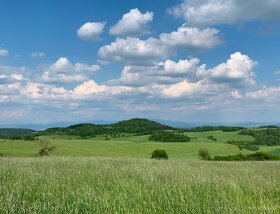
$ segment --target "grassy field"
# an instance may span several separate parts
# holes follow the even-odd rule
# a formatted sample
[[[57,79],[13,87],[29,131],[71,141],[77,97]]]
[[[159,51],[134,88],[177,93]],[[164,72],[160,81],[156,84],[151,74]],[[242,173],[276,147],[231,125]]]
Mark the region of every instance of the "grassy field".
[[[191,137],[191,142],[179,143],[166,143],[152,142],[148,140],[149,136],[134,136],[126,134],[122,137],[111,138],[106,141],[102,135],[91,139],[79,139],[67,136],[57,136],[39,137],[58,147],[49,157],[41,158],[35,155],[39,152],[40,144],[36,141],[22,141],[0,140],[0,151],[5,157],[0,158],[0,213],[125,213],[234,213],[238,214],[242,213],[280,213],[280,162],[212,162],[195,160],[199,149],[207,148],[212,155],[219,155],[236,154],[240,152],[237,146],[225,143],[229,140],[235,140],[248,141],[253,140],[250,136],[240,135],[236,132],[227,132],[215,131],[213,132],[198,132],[184,133]],[[163,149],[167,151],[170,160],[164,161],[151,160],[150,156],[154,149]],[[279,154],[280,146],[265,147],[260,150],[277,154]],[[215,137],[217,141],[207,139],[208,135]],[[243,154],[251,151],[242,150]]]
[[[191,142],[183,143],[168,143],[152,142],[148,140],[148,136],[132,136],[111,138],[109,141],[104,140],[104,136],[97,136],[96,138],[88,139],[75,139],[68,136],[63,138],[54,136],[41,138],[48,140],[53,145],[57,145],[57,150],[51,154],[55,156],[77,156],[116,157],[150,158],[152,151],[156,149],[165,149],[171,159],[197,159],[197,153],[199,149],[204,148],[208,149],[211,155],[223,155],[236,154],[240,152],[237,146],[225,143],[229,140],[236,140],[247,141],[252,140],[252,137],[244,135],[239,135],[238,132],[231,132],[214,131],[210,132],[196,132],[184,133],[191,137]],[[0,153],[2,153],[6,156],[34,156],[39,150],[40,146],[37,142],[1,140],[0,143]],[[272,152],[275,154],[279,153],[280,146],[274,146],[272,147],[262,147],[261,151]],[[216,142],[206,138],[209,136],[214,136],[217,140]],[[241,153],[248,153],[250,152],[242,149]]]
[[[49,157],[45,158],[0,158],[0,213],[137,213],[234,213],[238,214],[242,213],[280,213],[280,162],[243,162],[242,163],[177,160],[162,161],[124,158],[98,158],[86,157],[82,158],[60,157]]]

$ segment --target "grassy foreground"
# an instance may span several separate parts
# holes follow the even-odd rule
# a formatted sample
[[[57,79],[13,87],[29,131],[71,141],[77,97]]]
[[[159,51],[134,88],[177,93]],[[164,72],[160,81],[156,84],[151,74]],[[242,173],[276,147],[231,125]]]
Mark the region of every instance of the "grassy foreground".
[[[99,158],[85,157],[81,158],[61,157],[49,157],[45,158],[0,158],[0,213],[197,213],[253,213],[280,213],[280,162],[212,162],[181,160],[158,161],[146,159],[112,158]]]

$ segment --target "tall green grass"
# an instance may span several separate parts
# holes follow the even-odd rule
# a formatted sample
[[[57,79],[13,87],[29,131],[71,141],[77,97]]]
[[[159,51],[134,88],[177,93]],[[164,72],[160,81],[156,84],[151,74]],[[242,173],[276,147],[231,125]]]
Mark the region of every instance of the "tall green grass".
[[[249,162],[243,163],[191,161],[183,160],[158,161],[146,159],[113,158],[98,158],[86,157],[82,158],[60,157],[50,157],[46,158],[0,158],[0,213],[130,213],[227,213],[245,214],[250,213],[280,213],[280,162]]]

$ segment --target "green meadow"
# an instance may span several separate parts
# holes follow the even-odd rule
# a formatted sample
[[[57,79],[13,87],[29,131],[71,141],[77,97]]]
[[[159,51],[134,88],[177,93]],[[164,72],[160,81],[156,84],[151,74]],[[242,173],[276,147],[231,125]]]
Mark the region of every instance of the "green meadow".
[[[40,136],[40,140],[45,140],[58,148],[46,157],[40,157],[36,155],[40,148],[39,140],[33,141],[15,140],[0,140],[0,151],[4,156],[0,158],[0,213],[130,213],[230,213],[243,214],[270,213],[280,214],[280,162],[275,161],[259,162],[234,162],[204,161],[198,159],[198,149],[205,148],[213,155],[226,155],[242,153],[252,153],[252,151],[240,150],[236,145],[228,144],[227,141],[253,141],[253,137],[246,135],[241,135],[237,132],[208,131],[206,132],[188,132],[182,133],[190,137],[191,141],[182,143],[149,141],[149,135],[135,136],[133,134],[123,133],[113,136],[106,137],[102,135],[87,139],[81,139],[77,137],[60,135]],[[156,149],[164,149],[168,154],[170,160],[154,160],[150,159],[152,151]],[[261,146],[259,150],[279,155],[280,146]],[[216,141],[206,138],[213,135]]]
[[[190,160],[176,160],[160,161],[148,159],[122,158],[69,157],[17,158],[0,158],[0,213],[107,213],[195,213],[232,213],[241,214],[272,213],[278,214],[280,210],[279,202],[280,198],[280,162],[213,162]]]
[[[49,141],[51,145],[54,145],[58,148],[50,155],[55,156],[61,156],[82,157],[86,156],[103,157],[121,157],[144,158],[150,158],[152,151],[156,149],[163,149],[167,151],[170,159],[198,159],[197,153],[200,148],[205,148],[213,155],[228,155],[240,153],[251,153],[251,151],[241,150],[236,146],[225,142],[232,140],[249,141],[254,139],[251,136],[241,135],[237,132],[207,131],[209,132],[186,132],[185,134],[192,138],[190,142],[177,143],[171,142],[153,142],[148,140],[149,135],[139,136],[134,136],[131,134],[124,134],[126,137],[120,137],[110,138],[110,140],[105,140],[103,136],[99,136],[89,139],[78,139],[74,137],[66,136],[43,136],[39,138]],[[0,152],[4,154],[4,156],[16,156],[27,157],[33,156],[38,153],[40,146],[38,142],[34,141],[10,140],[0,140]],[[261,146],[260,151],[271,152],[276,154],[279,152],[280,146]],[[216,137],[217,141],[213,141],[206,138],[210,136]]]

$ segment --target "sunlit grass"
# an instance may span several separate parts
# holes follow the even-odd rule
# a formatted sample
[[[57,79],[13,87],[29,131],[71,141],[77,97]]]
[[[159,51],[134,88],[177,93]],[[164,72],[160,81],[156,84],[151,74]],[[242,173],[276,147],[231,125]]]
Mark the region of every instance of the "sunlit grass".
[[[92,158],[49,157],[45,158],[0,158],[0,213],[197,213],[280,213],[280,162],[214,162],[173,160],[163,161],[121,158]]]

